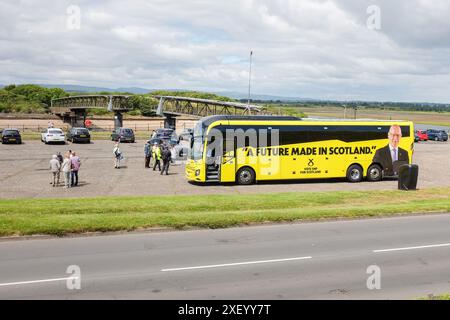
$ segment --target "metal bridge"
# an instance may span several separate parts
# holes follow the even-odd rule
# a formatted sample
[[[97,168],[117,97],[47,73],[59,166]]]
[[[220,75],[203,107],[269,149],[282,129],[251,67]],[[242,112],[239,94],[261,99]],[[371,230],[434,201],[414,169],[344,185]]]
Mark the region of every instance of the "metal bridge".
[[[176,117],[183,115],[201,117],[212,115],[245,115],[264,114],[262,107],[256,105],[252,105],[241,103],[202,99],[174,96],[153,96],[160,101],[155,111],[157,115],[165,117],[165,127],[175,128],[176,121]],[[105,109],[114,113],[114,119],[115,127],[121,127],[123,123],[123,118],[122,113],[127,112],[132,110],[127,103],[127,99],[131,96],[123,95],[87,95],[83,96],[75,96],[56,99],[52,99],[50,111],[64,120],[64,122],[69,123],[73,126],[83,126],[86,119],[86,109]]]
[[[155,114],[166,117],[165,126],[170,127],[175,127],[176,120],[175,116],[186,115],[201,117],[212,115],[249,115],[262,113],[262,108],[259,106],[240,103],[194,98],[175,96],[154,96],[155,98],[159,98],[159,103]]]
[[[118,127],[122,126],[122,113],[124,112],[131,111],[126,102],[129,96],[123,95],[86,95],[84,96],[76,96],[54,99],[51,102],[51,113],[56,115],[63,119],[64,122],[69,123],[73,126],[84,126],[86,118],[86,109],[105,109],[114,113],[115,126]],[[81,119],[83,123],[80,123]]]

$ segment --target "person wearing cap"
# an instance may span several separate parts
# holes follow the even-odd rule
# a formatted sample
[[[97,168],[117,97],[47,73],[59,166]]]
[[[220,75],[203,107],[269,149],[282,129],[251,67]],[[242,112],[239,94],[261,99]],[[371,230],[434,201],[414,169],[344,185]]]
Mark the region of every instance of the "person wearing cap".
[[[150,145],[150,141],[147,141],[144,147],[145,163],[145,168],[149,168],[151,158],[152,154],[151,146]]]
[[[52,158],[49,163],[51,172],[52,172],[53,178],[53,184],[52,182],[53,187],[56,187],[58,185],[59,185],[60,174],[61,165],[58,159],[57,155],[53,155]]]
[[[152,155],[154,159],[154,162],[153,171],[155,171],[157,166],[158,166],[158,170],[161,171],[161,163],[160,165],[161,157],[161,151],[160,147],[157,142],[155,142],[152,149]]]

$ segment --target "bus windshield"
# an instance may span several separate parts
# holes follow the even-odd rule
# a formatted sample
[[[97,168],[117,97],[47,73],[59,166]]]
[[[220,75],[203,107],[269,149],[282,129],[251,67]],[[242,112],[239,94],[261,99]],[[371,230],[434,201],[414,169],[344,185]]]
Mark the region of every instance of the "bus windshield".
[[[203,155],[203,146],[204,146],[202,137],[196,137],[191,140],[190,159],[195,160],[201,160]]]

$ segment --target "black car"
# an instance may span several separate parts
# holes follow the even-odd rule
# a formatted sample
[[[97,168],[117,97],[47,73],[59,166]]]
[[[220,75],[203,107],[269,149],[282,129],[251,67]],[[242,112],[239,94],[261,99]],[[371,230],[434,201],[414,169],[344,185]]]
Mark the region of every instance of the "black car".
[[[2,144],[11,143],[20,144],[22,143],[22,139],[20,133],[18,129],[4,129],[1,134]]]
[[[158,129],[155,131],[153,133],[150,139],[158,138],[161,139],[169,141],[172,140],[176,140],[178,143],[178,139],[177,135],[173,129],[163,128],[165,129]]]
[[[113,141],[128,142],[134,143],[135,141],[135,136],[133,130],[128,128],[118,128],[114,130],[111,135],[111,140]]]
[[[91,138],[89,130],[85,128],[71,128],[67,134],[67,139],[68,141],[72,141],[73,143],[80,142],[90,143]]]
[[[442,130],[429,129],[427,130],[428,140],[443,141],[448,141],[448,134],[446,131]]]
[[[190,141],[191,137],[193,137],[193,133],[194,135],[193,129],[189,128],[185,129],[184,129],[182,133],[180,135],[180,140],[183,140]]]

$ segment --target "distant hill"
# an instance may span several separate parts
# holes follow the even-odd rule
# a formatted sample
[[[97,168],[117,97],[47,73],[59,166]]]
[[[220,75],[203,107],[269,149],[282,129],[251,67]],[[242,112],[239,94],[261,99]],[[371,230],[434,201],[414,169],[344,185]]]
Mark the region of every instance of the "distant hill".
[[[62,84],[36,84],[46,88],[60,88],[68,92],[94,93],[99,92],[119,92],[137,94],[145,94],[150,93],[154,91],[159,91],[162,89],[149,89],[138,87],[121,87],[113,89],[114,88],[98,87],[94,87],[78,85]],[[301,102],[318,101],[314,99],[295,97],[289,97],[268,95],[256,94],[252,94],[251,97],[252,100],[263,101],[270,101],[293,102]],[[228,91],[217,91],[215,92],[209,92],[211,93],[219,95],[238,100],[245,99],[248,97],[247,93]],[[191,90],[175,89],[163,89],[161,90],[174,92],[183,91],[189,91]],[[0,89],[4,87],[4,85],[0,85]]]
[[[279,96],[269,95],[255,94],[251,94],[251,100],[264,101],[271,101],[294,102],[300,102],[317,101],[317,99],[304,98],[298,97],[291,97]],[[244,100],[248,99],[248,93],[235,92],[229,91],[219,91],[217,92],[213,92],[213,93],[224,96],[234,99],[240,100]]]
[[[126,92],[136,94],[145,94],[150,92],[152,90],[148,89],[135,87],[125,88],[118,88],[114,89],[102,87],[93,87],[77,85],[54,84],[37,84],[40,86],[48,88],[60,88],[68,92],[84,92],[88,93],[101,92]]]

